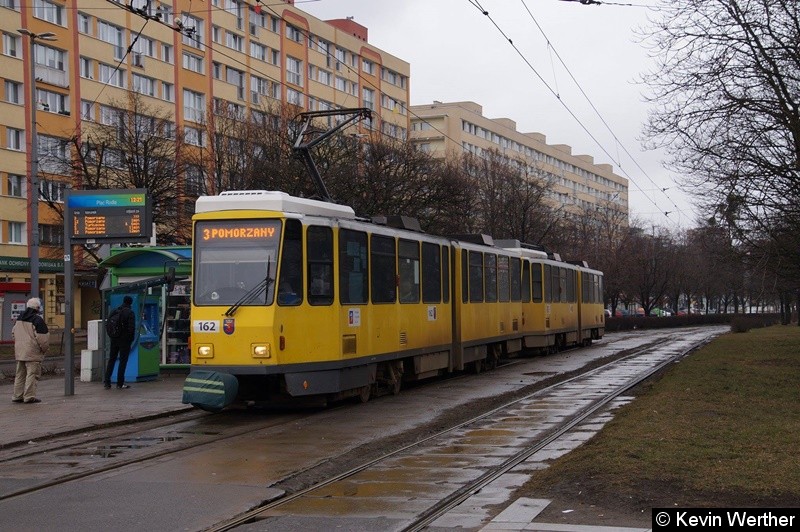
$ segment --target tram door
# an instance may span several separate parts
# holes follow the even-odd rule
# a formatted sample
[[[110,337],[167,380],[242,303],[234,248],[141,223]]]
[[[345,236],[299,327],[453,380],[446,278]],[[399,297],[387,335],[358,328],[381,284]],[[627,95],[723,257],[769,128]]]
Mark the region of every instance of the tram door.
[[[333,259],[333,232],[330,226],[309,226],[305,229],[298,220],[287,220],[286,224],[278,285],[278,321],[276,325],[285,339],[285,348],[281,358],[288,362],[301,360],[305,362],[330,359],[332,347],[339,345],[331,340],[338,337],[337,316],[334,306]]]

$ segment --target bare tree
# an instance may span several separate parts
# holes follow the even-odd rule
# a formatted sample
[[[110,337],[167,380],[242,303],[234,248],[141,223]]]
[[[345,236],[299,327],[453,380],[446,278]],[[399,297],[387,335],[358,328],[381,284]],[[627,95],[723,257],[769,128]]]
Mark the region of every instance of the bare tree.
[[[655,105],[645,132],[652,145],[664,147],[669,155],[671,167],[686,176],[686,187],[695,189],[701,205],[718,223],[730,227],[736,239],[760,243],[786,235],[788,227],[796,236],[800,227],[800,93],[797,81],[800,74],[800,3],[783,0],[668,0],[659,5],[659,18],[648,32],[653,54],[658,60],[658,67],[644,79],[652,90],[651,100]],[[772,249],[783,253],[787,261],[800,265],[800,239],[796,238],[788,245]]]
[[[496,150],[487,150],[480,156],[467,153],[463,155],[463,165],[476,191],[476,216],[480,230],[497,238],[509,238],[532,244],[543,244],[551,239],[561,219],[561,209],[554,209],[546,202],[546,191],[552,183],[544,177],[544,172],[530,173],[529,167],[525,162],[510,158]]]

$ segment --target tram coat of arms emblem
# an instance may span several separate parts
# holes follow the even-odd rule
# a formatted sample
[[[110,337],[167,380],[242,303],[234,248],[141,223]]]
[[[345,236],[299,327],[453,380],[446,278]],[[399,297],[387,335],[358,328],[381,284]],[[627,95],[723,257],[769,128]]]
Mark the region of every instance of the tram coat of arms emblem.
[[[232,318],[227,318],[223,320],[223,331],[228,335],[230,335],[234,333],[235,327],[235,320]]]

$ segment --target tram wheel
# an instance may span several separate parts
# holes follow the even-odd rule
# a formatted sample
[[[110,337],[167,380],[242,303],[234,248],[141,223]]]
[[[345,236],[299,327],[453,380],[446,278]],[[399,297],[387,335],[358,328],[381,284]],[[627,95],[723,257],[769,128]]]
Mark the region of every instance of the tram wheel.
[[[359,396],[358,396],[361,403],[365,403],[368,402],[371,396],[371,385],[366,385],[360,389]]]

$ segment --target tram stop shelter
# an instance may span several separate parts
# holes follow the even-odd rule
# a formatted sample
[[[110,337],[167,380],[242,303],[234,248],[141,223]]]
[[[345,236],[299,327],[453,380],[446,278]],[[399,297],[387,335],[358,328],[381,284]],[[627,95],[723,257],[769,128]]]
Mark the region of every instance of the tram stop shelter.
[[[125,381],[141,381],[156,378],[161,368],[188,368],[190,361],[190,294],[191,246],[152,246],[148,247],[123,247],[111,248],[110,255],[98,265],[109,270],[107,287],[103,289],[103,318],[122,303],[122,299],[127,295],[133,299],[132,307],[137,317],[137,333],[131,351],[125,375]],[[165,277],[174,268],[175,280],[170,289]]]

